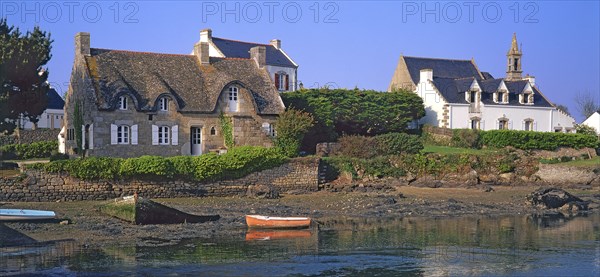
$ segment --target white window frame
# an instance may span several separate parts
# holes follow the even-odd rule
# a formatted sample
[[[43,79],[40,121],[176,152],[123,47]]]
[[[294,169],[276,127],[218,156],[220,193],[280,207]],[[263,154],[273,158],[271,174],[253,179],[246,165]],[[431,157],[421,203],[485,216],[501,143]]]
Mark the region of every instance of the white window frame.
[[[120,125],[118,126],[117,127],[117,144],[130,144],[131,132],[130,134],[131,129],[130,126],[126,125]]]
[[[509,120],[505,118],[500,118],[502,119],[498,119],[498,130],[509,130]],[[502,125],[501,127],[501,123],[503,123]]]
[[[230,87],[229,88],[228,96],[229,102],[227,103],[231,104],[232,102],[232,100],[235,104],[234,108],[230,106],[229,111],[234,112],[239,112],[239,90],[236,86],[232,86]]]
[[[158,129],[158,144],[161,145],[170,145],[170,140],[171,136],[170,129],[172,129],[168,126],[159,126]]]
[[[159,107],[160,111],[168,111],[169,99],[167,97],[163,97],[159,99]]]
[[[120,95],[119,100],[118,106],[119,110],[127,110],[127,97],[123,96],[121,96]]]
[[[524,126],[523,130],[528,131],[534,131],[534,120],[525,120],[523,126]]]

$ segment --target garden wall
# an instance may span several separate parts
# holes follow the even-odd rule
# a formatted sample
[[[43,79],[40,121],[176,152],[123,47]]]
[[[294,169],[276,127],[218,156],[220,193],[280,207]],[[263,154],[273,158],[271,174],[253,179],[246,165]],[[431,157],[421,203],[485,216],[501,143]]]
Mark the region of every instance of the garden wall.
[[[319,164],[320,158],[298,158],[278,167],[254,173],[237,180],[228,180],[210,183],[200,183],[188,181],[126,181],[84,181],[72,178],[67,175],[51,174],[38,171],[27,171],[27,178],[0,178],[0,201],[52,201],[105,200],[130,195],[136,192],[142,197],[151,198],[192,197],[211,196],[240,196],[245,195],[250,185],[260,184],[271,185],[280,192],[284,192],[296,190],[311,191],[318,191]]]

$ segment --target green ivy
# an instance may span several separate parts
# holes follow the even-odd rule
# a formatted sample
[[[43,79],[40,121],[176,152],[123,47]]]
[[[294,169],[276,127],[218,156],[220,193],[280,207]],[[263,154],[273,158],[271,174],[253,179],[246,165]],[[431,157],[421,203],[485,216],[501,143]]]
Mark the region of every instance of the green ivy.
[[[231,120],[231,118],[225,116],[222,112],[219,117],[220,120],[221,130],[222,133],[224,138],[225,144],[228,148],[230,148],[234,147],[233,128]]]
[[[73,117],[73,122],[75,134],[76,141],[78,150],[82,153],[83,153],[82,149],[83,141],[82,143],[82,138],[83,134],[82,133],[83,117],[80,106],[79,102],[75,102]]]
[[[51,157],[52,153],[57,151],[58,147],[58,142],[55,140],[52,141],[36,142],[29,144],[14,144],[2,146],[0,148],[0,159],[15,159],[20,160],[24,159],[41,158],[47,158]]]

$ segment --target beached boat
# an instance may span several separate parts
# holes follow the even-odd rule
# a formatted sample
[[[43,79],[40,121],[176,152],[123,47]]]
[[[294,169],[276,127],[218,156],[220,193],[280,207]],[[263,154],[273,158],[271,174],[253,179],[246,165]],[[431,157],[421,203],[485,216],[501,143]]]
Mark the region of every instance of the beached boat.
[[[53,219],[57,216],[53,211],[36,210],[15,209],[0,209],[0,221],[34,220]]]
[[[219,219],[220,215],[197,215],[189,214],[147,199],[135,195],[119,198],[111,201],[100,207],[100,211],[112,216],[135,224],[167,224],[190,223],[201,223],[209,221],[215,221]]]
[[[274,217],[258,215],[246,215],[246,222],[249,228],[305,228],[310,227],[311,219],[307,217]]]

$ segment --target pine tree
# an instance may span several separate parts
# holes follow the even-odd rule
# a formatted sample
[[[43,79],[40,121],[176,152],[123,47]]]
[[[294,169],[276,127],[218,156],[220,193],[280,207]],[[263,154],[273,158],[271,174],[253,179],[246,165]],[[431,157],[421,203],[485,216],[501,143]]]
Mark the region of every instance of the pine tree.
[[[49,87],[47,80],[49,73],[44,67],[52,57],[50,53],[52,41],[49,34],[37,27],[23,35],[18,28],[8,25],[6,19],[0,19],[0,133],[12,133],[17,126],[18,119],[21,115],[35,124],[47,105],[47,94]]]

